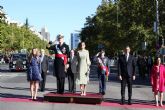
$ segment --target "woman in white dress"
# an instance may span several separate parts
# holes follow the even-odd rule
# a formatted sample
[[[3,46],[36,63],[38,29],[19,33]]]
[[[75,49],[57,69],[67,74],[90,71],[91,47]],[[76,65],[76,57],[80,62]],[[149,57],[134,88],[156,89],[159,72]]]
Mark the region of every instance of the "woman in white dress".
[[[79,42],[79,49],[77,53],[78,66],[77,67],[77,73],[78,73],[76,82],[80,85],[81,95],[85,96],[86,94],[86,86],[89,80],[89,73],[90,65],[91,63],[89,58],[89,54],[88,50],[85,49],[85,42],[81,42],[80,44]]]

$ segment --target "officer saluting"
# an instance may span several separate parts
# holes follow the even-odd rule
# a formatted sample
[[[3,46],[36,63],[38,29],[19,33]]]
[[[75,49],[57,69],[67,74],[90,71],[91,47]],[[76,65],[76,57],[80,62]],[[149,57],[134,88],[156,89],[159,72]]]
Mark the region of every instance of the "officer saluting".
[[[53,50],[55,54],[55,58],[54,65],[55,73],[57,80],[57,93],[62,94],[64,93],[64,88],[66,72],[66,67],[67,69],[69,65],[66,63],[68,63],[67,58],[68,60],[69,51],[69,47],[68,45],[64,43],[64,36],[60,34],[58,36],[57,34],[57,39],[59,43],[54,45],[48,46],[47,45],[47,49],[52,50]]]

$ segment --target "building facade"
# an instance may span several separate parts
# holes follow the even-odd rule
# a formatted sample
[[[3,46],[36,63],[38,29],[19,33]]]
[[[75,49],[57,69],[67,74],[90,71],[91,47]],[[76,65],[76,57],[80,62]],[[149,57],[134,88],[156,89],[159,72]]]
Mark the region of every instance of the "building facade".
[[[50,40],[50,34],[47,29],[46,27],[41,28],[41,31],[38,31],[34,26],[30,26],[28,27],[31,32],[36,35],[42,40],[49,42]],[[1,19],[3,14],[5,17],[4,21],[8,24],[11,25],[15,25],[19,27],[21,27],[25,25],[25,24],[18,21],[12,19],[8,16],[6,15],[4,11],[0,8],[0,17]]]
[[[41,28],[41,32],[40,33],[43,38],[43,40],[45,40],[49,42],[50,40],[50,34],[47,29],[48,28],[45,27]]]
[[[76,49],[78,47],[78,43],[82,40],[80,40],[80,36],[79,33],[71,33],[70,45],[71,49]]]

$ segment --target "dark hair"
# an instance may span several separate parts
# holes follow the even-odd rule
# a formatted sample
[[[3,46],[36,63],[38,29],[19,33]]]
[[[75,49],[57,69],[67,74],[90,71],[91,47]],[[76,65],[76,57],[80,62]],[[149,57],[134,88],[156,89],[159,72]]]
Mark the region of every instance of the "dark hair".
[[[54,43],[51,41],[50,40],[48,44],[52,45]]]
[[[154,59],[154,65],[157,65],[157,62],[158,58],[162,58],[160,56],[156,56]]]
[[[28,59],[29,63],[31,63],[32,57],[36,57],[36,55],[33,55],[33,50],[37,48],[33,48],[31,51],[31,52]]]
[[[125,46],[124,50],[126,50],[126,48],[127,48],[131,49],[129,45]]]
[[[84,43],[86,42],[80,42],[78,45],[78,50],[81,50],[82,43],[86,44]]]
[[[105,54],[105,49],[101,49],[100,52],[104,52]]]
[[[102,49],[98,52],[100,52],[99,57],[101,57],[101,54],[104,53],[105,55],[105,51],[106,50]]]
[[[130,48],[130,46],[128,45],[126,46],[124,47],[126,48]]]
[[[75,54],[75,50],[73,49],[72,48],[69,52],[69,57],[71,57],[70,53],[71,55],[71,51],[74,51],[74,56]]]

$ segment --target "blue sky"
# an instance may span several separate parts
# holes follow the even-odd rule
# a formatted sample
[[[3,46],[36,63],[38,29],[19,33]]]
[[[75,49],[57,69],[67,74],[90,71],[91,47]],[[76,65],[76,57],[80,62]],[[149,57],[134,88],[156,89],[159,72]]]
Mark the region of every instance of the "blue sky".
[[[46,26],[51,36],[50,40],[55,40],[55,36],[59,33],[61,33],[65,36],[65,40],[68,44],[69,42],[70,33],[75,32],[82,29],[86,20],[84,19],[88,16],[95,14],[96,10],[97,7],[101,4],[101,0],[53,0],[0,0],[0,5],[4,6],[4,10],[8,15],[8,16],[14,20],[22,22],[25,22],[25,19],[28,18],[29,22],[30,25],[35,27],[39,31],[42,27]]]

